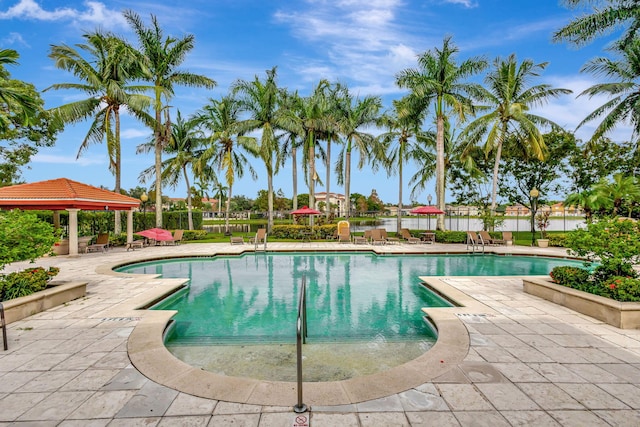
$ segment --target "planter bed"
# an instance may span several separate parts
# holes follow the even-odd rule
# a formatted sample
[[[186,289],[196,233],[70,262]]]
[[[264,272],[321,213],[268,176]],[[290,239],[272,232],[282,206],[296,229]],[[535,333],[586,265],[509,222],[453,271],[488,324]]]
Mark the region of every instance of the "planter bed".
[[[531,294],[571,309],[585,315],[591,316],[608,324],[623,329],[640,329],[640,303],[636,302],[621,302],[564,286],[553,283],[550,279],[527,278],[523,280],[524,288],[524,292]]]
[[[8,324],[73,300],[85,296],[87,282],[68,282],[57,284],[57,286],[54,281],[50,286],[43,290],[30,295],[9,300],[2,302],[5,312],[5,321]]]

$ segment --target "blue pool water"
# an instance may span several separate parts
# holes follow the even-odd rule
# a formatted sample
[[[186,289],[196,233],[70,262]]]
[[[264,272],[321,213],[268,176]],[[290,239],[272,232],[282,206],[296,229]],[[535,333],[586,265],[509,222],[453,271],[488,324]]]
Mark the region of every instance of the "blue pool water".
[[[411,255],[402,256],[354,253],[252,253],[239,256],[163,260],[130,265],[117,269],[121,272],[158,274],[168,278],[190,278],[189,286],[161,302],[152,308],[179,310],[165,337],[166,348],[176,357],[193,366],[223,375],[278,381],[295,381],[297,372],[295,343],[298,294],[303,274],[307,281],[308,319],[308,340],[303,349],[304,381],[336,381],[381,372],[414,359],[430,349],[437,340],[434,331],[423,319],[422,307],[449,306],[447,302],[420,284],[419,276],[459,276],[546,275],[557,265],[583,265],[578,261],[533,257],[482,255]]]
[[[423,320],[422,308],[451,306],[448,302],[420,284],[419,276],[464,276],[539,275],[548,274],[555,265],[582,264],[577,261],[550,258],[488,255],[407,255],[403,256],[354,253],[253,253],[240,256],[225,256],[155,261],[121,267],[118,272],[160,274],[164,277],[190,278],[189,286],[158,304],[153,308],[177,310],[174,326],[166,338],[167,345],[187,345],[257,343],[295,343],[295,321],[297,314],[298,293],[303,275],[307,279],[308,321],[308,342],[338,342],[365,341],[381,337],[386,340],[435,340],[434,330]]]

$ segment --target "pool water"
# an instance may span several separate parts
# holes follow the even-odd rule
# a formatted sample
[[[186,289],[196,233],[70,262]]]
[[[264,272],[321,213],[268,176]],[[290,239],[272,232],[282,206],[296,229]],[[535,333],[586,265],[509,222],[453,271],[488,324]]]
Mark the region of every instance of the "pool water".
[[[297,307],[302,276],[307,280],[307,306],[308,336],[305,348],[305,381],[320,381],[340,379],[376,372],[411,360],[430,348],[437,339],[434,330],[423,318],[422,307],[449,307],[450,303],[421,284],[418,276],[539,275],[548,274],[554,266],[581,263],[562,259],[485,255],[382,255],[355,253],[252,253],[239,256],[222,256],[154,261],[121,267],[118,272],[160,274],[164,277],[191,279],[188,286],[152,308],[178,310],[174,322],[165,337],[167,348],[185,362],[214,372],[272,380],[295,380],[295,348]],[[317,377],[310,378],[310,373],[318,371]]]

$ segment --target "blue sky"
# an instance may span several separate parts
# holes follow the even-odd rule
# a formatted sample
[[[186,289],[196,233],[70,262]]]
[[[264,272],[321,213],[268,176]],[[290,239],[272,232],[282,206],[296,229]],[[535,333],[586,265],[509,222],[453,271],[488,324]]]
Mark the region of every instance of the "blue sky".
[[[459,60],[482,55],[489,60],[514,53],[518,58],[550,63],[537,82],[573,90],[574,94],[555,100],[538,112],[571,130],[590,112],[603,103],[604,99],[575,98],[577,94],[596,82],[595,77],[578,72],[586,61],[597,56],[605,56],[606,39],[600,39],[581,49],[551,42],[552,33],[585,10],[567,10],[555,0],[532,1],[478,0],[301,0],[295,1],[271,0],[111,1],[0,0],[0,47],[14,49],[20,53],[20,66],[8,68],[14,77],[35,84],[40,91],[55,83],[74,82],[73,76],[55,68],[47,55],[51,45],[81,43],[83,34],[100,28],[117,33],[136,42],[121,13],[125,9],[135,10],[148,25],[150,14],[155,14],[166,35],[195,34],[196,46],[184,63],[183,69],[208,76],[219,83],[215,90],[179,89],[172,103],[184,115],[192,114],[210,99],[224,95],[235,80],[263,77],[265,70],[277,65],[279,85],[308,94],[321,78],[347,84],[353,94],[381,96],[386,108],[404,93],[394,85],[394,77],[401,69],[417,67],[416,57],[427,50],[440,47],[446,35],[460,48]],[[94,145],[76,160],[76,154],[90,123],[69,125],[53,148],[42,149],[22,176],[28,182],[65,177],[98,186],[114,187],[114,179],[108,170],[106,145]],[[149,139],[149,130],[125,117],[122,134],[123,166],[122,187],[128,189],[140,185],[138,173],[154,163],[151,155],[135,155],[135,147]],[[397,177],[365,167],[361,172],[354,168],[351,191],[368,195],[374,187],[384,202],[397,203]],[[258,190],[266,187],[266,176],[260,160],[252,160],[260,178],[255,183],[248,176],[234,184],[234,194],[255,198]],[[64,90],[43,92],[47,109],[78,99],[82,95]],[[274,179],[275,187],[291,197],[291,166],[289,162]],[[185,197],[185,185],[167,189],[163,192],[172,197]],[[620,142],[629,138],[630,131],[621,126],[611,137]],[[588,139],[593,126],[579,129],[577,136]],[[410,164],[405,170],[404,183],[418,168]],[[432,187],[416,199],[424,204],[428,193],[436,194]],[[333,176],[330,191],[343,192]],[[298,192],[307,192],[303,179],[299,177]],[[405,203],[409,202],[409,190],[405,189]],[[324,179],[324,172],[319,166],[318,173]]]

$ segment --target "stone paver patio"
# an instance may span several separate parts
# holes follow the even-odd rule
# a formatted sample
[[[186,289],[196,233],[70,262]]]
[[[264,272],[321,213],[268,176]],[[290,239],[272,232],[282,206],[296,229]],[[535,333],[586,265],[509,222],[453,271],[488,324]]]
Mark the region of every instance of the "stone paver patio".
[[[468,334],[469,349],[461,361],[447,364],[445,359],[441,374],[417,386],[382,398],[341,405],[312,404],[308,417],[312,426],[573,426],[640,426],[640,331],[618,329],[522,292],[522,280],[512,277],[442,277],[434,280],[461,295],[468,306],[449,310]],[[196,397],[151,380],[135,369],[128,354],[129,336],[149,313],[135,308],[151,293],[165,293],[182,281],[111,274],[110,265],[141,259],[174,255],[209,255],[253,249],[250,245],[210,244],[187,244],[174,247],[154,247],[128,252],[118,248],[103,254],[84,254],[77,257],[61,256],[37,260],[36,265],[61,267],[58,280],[88,280],[86,297],[14,323],[8,326],[9,350],[0,353],[0,425],[59,426],[293,426],[296,416],[292,410],[295,400],[284,406],[259,405]],[[370,246],[314,242],[310,243],[268,243],[269,250],[319,250],[374,249],[381,252],[411,253],[416,251],[439,252],[465,251],[465,245],[401,245]],[[498,246],[496,252],[566,255],[563,250]],[[34,264],[18,263],[6,267],[9,272]]]

